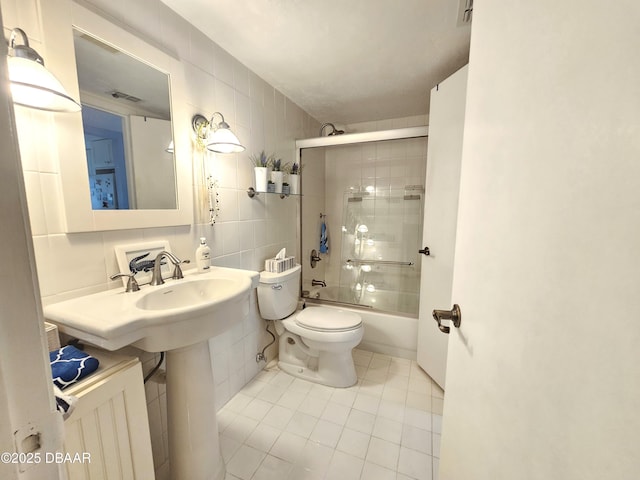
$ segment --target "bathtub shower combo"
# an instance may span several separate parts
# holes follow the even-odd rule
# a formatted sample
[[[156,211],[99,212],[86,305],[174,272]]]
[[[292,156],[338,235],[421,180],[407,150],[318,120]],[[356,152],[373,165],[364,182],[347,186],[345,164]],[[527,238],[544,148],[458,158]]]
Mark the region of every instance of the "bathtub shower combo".
[[[417,321],[420,295],[420,252],[422,235],[427,142],[427,126],[324,138],[298,141],[298,159],[303,167],[301,210],[302,295],[307,304],[319,303],[324,306],[357,312],[362,318],[365,329],[361,347],[376,352],[408,358],[416,358]],[[329,248],[326,254],[319,253],[320,226],[323,222],[328,230]]]

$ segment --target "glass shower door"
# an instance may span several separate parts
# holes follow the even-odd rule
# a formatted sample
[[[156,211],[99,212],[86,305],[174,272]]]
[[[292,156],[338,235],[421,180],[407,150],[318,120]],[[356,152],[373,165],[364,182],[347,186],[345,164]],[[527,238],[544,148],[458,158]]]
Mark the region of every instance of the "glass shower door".
[[[380,191],[350,190],[343,195],[343,214],[341,264],[339,287],[340,297],[339,301],[369,306],[382,311],[401,313],[413,316],[418,315],[420,272],[418,253],[422,234],[423,212],[423,186],[408,186],[401,188],[393,188]]]

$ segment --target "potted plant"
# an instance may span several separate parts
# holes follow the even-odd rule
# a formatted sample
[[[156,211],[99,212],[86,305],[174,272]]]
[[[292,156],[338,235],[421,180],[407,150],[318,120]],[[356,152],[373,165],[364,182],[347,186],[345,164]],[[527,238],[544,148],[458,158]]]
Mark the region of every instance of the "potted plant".
[[[252,155],[249,157],[254,166],[256,191],[261,192],[267,192],[267,182],[269,178],[269,173],[272,161],[272,156],[267,156],[264,150],[258,155]]]
[[[301,165],[297,163],[293,163],[289,170],[289,178],[288,182],[290,187],[290,194],[300,194],[300,181]]]

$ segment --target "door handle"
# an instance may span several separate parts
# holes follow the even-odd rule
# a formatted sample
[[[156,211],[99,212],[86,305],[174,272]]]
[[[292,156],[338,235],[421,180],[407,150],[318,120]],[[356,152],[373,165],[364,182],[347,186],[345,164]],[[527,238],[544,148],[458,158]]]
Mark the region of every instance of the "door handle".
[[[424,248],[419,250],[418,253],[423,254],[426,256],[428,256],[430,255],[430,251],[429,247],[425,246]]]
[[[459,328],[461,323],[461,312],[460,308],[456,303],[451,310],[433,310],[432,316],[437,323],[440,331],[446,334],[450,334],[450,327],[448,326],[442,325],[442,321],[447,320],[452,320],[454,327]]]

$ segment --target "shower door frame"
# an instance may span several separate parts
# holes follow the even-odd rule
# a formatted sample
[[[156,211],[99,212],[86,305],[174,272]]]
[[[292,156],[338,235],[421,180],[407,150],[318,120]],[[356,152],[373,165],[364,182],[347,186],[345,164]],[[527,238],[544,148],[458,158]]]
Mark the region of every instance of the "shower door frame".
[[[422,137],[428,137],[428,126],[419,126],[417,127],[410,127],[398,129],[376,131],[328,136],[296,140],[296,163],[300,164],[301,154],[301,149],[305,148],[324,147],[342,145],[365,143],[386,140],[395,140]]]
[[[348,145],[381,141],[388,140],[396,140],[427,137],[429,136],[429,126],[424,126],[408,127],[404,128],[357,133],[336,135],[303,139],[296,140],[296,163],[301,166],[301,153],[302,149]],[[302,207],[300,202],[299,207],[299,220],[296,226],[299,243],[300,260],[301,264],[305,261],[303,250],[302,237]],[[347,305],[353,308],[372,308],[366,305],[361,305],[348,303]],[[301,181],[300,194],[304,196],[304,188]],[[302,282],[301,282],[299,295],[302,299]],[[342,302],[330,302],[334,304],[339,304]]]

